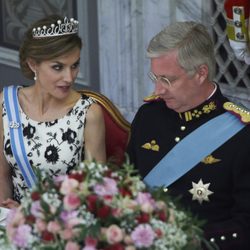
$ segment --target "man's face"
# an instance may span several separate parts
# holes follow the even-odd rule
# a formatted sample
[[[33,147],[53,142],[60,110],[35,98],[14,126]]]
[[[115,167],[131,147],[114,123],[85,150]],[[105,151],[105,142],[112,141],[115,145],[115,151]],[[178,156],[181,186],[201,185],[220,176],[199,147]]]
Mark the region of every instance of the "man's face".
[[[177,61],[177,52],[178,51],[174,50],[163,56],[156,58],[151,58],[151,72],[155,75],[157,79],[155,82],[155,94],[160,96],[160,97],[165,103],[167,107],[176,111],[177,112],[183,112],[188,110],[196,106],[200,90],[200,86],[196,73],[192,76],[188,75],[184,69],[180,67]],[[168,78],[169,83],[166,82]]]

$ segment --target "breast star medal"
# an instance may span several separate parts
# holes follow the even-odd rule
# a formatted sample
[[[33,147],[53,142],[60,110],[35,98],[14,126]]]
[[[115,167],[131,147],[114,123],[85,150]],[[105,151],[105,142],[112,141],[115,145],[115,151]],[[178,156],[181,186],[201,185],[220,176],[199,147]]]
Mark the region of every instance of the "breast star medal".
[[[208,196],[214,193],[208,189],[211,183],[203,184],[203,182],[201,178],[198,183],[196,183],[192,182],[192,184],[193,188],[188,191],[193,195],[192,200],[197,200],[201,205],[203,201],[209,201],[209,200]]]

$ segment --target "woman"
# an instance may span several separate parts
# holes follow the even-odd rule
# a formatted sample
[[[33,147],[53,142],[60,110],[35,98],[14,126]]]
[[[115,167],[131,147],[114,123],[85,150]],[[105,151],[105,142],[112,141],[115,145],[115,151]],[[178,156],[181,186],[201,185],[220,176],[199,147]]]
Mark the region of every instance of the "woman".
[[[18,112],[21,119],[23,139],[28,160],[32,169],[46,169],[53,177],[63,173],[67,173],[84,159],[106,162],[105,141],[105,127],[101,107],[90,98],[86,96],[82,96],[72,88],[79,70],[80,54],[82,43],[80,38],[77,34],[78,21],[54,15],[37,21],[28,30],[19,51],[20,66],[24,76],[30,79],[34,79],[34,84],[28,87],[19,87],[17,91],[18,101]],[[13,144],[10,146],[10,126],[6,109],[5,96],[1,92],[0,99],[2,105],[0,117],[0,135],[2,142],[0,146],[0,205],[10,208],[19,204],[28,185],[25,181],[25,174],[20,169],[13,155]]]

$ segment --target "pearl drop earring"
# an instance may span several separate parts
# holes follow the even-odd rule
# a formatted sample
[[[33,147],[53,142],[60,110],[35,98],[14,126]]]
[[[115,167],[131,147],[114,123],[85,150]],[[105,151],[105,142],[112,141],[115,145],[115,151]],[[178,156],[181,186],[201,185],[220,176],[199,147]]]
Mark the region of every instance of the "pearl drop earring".
[[[35,82],[37,79],[37,75],[35,70],[34,74],[34,78],[33,78]]]

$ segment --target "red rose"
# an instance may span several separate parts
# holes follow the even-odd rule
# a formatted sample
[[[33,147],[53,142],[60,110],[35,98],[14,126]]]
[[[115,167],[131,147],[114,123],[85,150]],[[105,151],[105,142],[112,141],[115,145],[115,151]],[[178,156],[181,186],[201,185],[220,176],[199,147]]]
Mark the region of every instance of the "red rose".
[[[115,244],[114,244],[110,246],[105,247],[104,250],[124,250],[125,249],[123,245],[119,243]]]
[[[156,227],[155,232],[158,238],[161,238],[163,235],[163,233],[161,229],[157,228]]]
[[[161,210],[158,212],[158,218],[162,221],[166,222],[167,220],[167,215],[165,211]]]
[[[75,172],[74,173],[70,173],[69,175],[69,179],[70,178],[77,180],[78,182],[82,182],[84,180],[85,176],[83,173]]]
[[[103,207],[98,208],[97,213],[97,217],[101,218],[105,218],[109,216],[111,213],[111,208],[108,206],[104,205]]]
[[[40,199],[40,193],[35,191],[36,192],[32,192],[31,195],[31,199],[34,201],[36,201]]]
[[[131,191],[126,188],[122,187],[119,189],[119,191],[123,197],[128,196],[132,196],[132,195]]]
[[[34,224],[36,220],[36,219],[33,215],[30,215],[26,216],[26,223],[29,224]]]
[[[47,231],[43,231],[41,237],[43,241],[53,241],[54,239],[54,238],[53,234]]]
[[[149,214],[145,213],[141,213],[137,218],[137,221],[140,223],[145,223],[149,222],[150,217]]]
[[[113,171],[110,169],[106,171],[105,174],[106,177],[110,177],[111,179]]]
[[[87,202],[87,206],[90,212],[94,212],[96,209],[96,205],[98,198],[98,196],[93,194],[91,195],[90,195],[86,197]]]
[[[107,195],[103,196],[103,199],[107,202],[105,203],[110,202],[111,202],[113,198],[113,196],[111,195]]]

